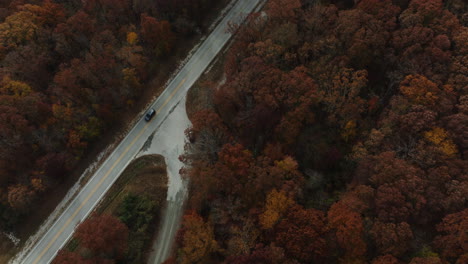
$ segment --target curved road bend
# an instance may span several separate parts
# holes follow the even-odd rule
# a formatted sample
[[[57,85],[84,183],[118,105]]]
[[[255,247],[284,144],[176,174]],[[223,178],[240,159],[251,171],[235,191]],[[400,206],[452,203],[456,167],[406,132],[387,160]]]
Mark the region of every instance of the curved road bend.
[[[153,104],[152,107],[157,110],[157,114],[151,122],[146,122],[142,119],[138,122],[105,161],[60,216],[31,250],[23,258],[14,260],[14,263],[37,264],[50,263],[58,252],[72,235],[76,226],[87,217],[117,178],[139,151],[148,137],[159,127],[174,106],[184,97],[188,90],[199,77],[213,59],[231,37],[226,31],[227,21],[241,22],[245,15],[251,12],[262,0],[239,0],[222,21],[202,44],[185,65],[173,79],[165,90]]]

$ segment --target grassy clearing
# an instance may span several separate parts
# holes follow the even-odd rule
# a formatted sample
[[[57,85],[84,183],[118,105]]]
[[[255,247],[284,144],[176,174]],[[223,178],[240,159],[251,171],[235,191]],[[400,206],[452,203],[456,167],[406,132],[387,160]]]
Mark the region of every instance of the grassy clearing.
[[[200,77],[189,90],[187,96],[186,105],[186,109],[189,119],[192,119],[193,114],[200,110],[213,108],[213,93],[216,88],[221,84],[224,78],[224,63],[226,54],[222,51],[209,67]]]
[[[113,185],[96,210],[99,214],[103,213],[114,214],[117,207],[123,200],[124,197],[128,194],[146,195],[159,204],[161,204],[165,201],[167,194],[167,185],[168,181],[166,171],[166,167],[163,156],[158,155],[147,155],[134,160],[124,171]]]
[[[156,228],[159,224],[161,210],[167,197],[167,187],[168,181],[165,162],[163,157],[159,155],[147,155],[134,160],[124,171],[113,185],[109,191],[95,210],[96,214],[109,214],[117,217],[129,227],[129,239],[128,250],[125,259],[120,263],[145,263],[147,258],[151,243],[156,231]],[[71,239],[66,246],[66,250],[82,253],[87,251],[81,248],[77,239]]]

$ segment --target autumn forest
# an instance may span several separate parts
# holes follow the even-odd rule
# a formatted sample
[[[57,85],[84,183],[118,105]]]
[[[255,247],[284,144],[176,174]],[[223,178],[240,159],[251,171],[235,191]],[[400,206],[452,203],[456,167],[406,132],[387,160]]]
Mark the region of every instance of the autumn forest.
[[[223,83],[205,82],[203,87],[211,92],[209,103],[191,116],[192,127],[186,131],[188,138],[185,154],[180,157],[185,166],[181,173],[189,183],[189,195],[173,256],[164,263],[289,264],[309,263],[390,264],[467,264],[468,258],[468,2],[460,0],[268,0],[261,12],[250,14],[245,25],[233,25],[228,29],[236,34],[223,59]],[[4,0],[0,8],[0,232],[15,232],[34,207],[71,174],[106,131],[114,127],[120,115],[135,106],[150,82],[181,42],[201,32],[204,17],[217,1],[209,0]],[[133,224],[105,215],[92,218],[93,224],[83,224],[76,235],[85,246],[101,253],[99,262],[85,262],[81,256],[68,255],[55,263],[121,263],[129,241],[122,237]],[[107,243],[99,244],[91,236],[98,225],[113,226],[113,232],[101,235]]]
[[[230,264],[283,263],[326,263],[417,264],[468,263],[468,168],[466,160],[468,153],[468,21],[466,1],[417,0],[305,1],[295,0],[269,0],[265,7],[265,13],[252,14],[246,26],[235,28],[238,32],[225,60],[224,68],[225,84],[206,84],[213,94],[211,105],[193,115],[190,132],[195,143],[187,145],[184,174],[190,181],[190,196],[178,238],[178,249],[169,263],[226,263]]]
[[[0,230],[5,231],[15,231],[17,226],[46,193],[54,188],[71,174],[88,150],[106,130],[112,128],[121,113],[133,107],[150,77],[154,77],[165,58],[170,55],[177,39],[183,40],[199,30],[203,14],[209,11],[211,2],[207,0],[194,1],[98,0],[82,1],[14,0],[2,1],[0,11],[0,164]]]

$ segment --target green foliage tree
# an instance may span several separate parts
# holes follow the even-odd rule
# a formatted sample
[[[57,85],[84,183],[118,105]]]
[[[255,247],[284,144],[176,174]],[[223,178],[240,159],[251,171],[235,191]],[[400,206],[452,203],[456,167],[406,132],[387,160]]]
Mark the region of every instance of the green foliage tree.
[[[126,254],[126,263],[140,263],[144,261],[144,245],[152,238],[151,233],[152,227],[154,224],[154,220],[156,216],[156,203],[147,197],[133,194],[127,194],[117,210],[117,217],[129,228],[130,234],[130,238],[128,244],[128,250]]]

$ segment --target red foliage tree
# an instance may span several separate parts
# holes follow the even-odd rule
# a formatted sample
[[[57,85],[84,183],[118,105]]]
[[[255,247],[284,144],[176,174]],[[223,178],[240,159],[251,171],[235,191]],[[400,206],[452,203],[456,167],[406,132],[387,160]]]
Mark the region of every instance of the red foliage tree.
[[[319,261],[326,257],[328,252],[325,235],[326,235],[328,231],[325,222],[325,217],[323,213],[314,209],[305,209],[298,205],[290,209],[290,210],[285,219],[284,219],[276,226],[276,243],[284,248],[289,256],[303,262]]]
[[[328,118],[331,124],[337,124],[341,127],[343,127],[350,121],[360,120],[360,114],[363,113],[366,108],[365,101],[360,96],[361,90],[365,88],[367,84],[367,71],[363,70],[355,71],[349,68],[345,68],[337,72],[330,73],[332,80],[323,83],[321,89],[323,93],[321,100],[325,106],[325,110],[328,112],[329,116]]]
[[[446,127],[449,132],[451,137],[457,145],[464,157],[468,156],[468,142],[466,139],[468,136],[468,100],[465,99],[466,106],[459,106],[459,108],[466,107],[466,110],[462,110],[457,114],[451,115],[445,118],[446,123]],[[463,97],[459,99],[463,101]]]
[[[393,256],[389,254],[381,256],[380,256],[376,258],[372,261],[372,264],[399,264],[400,262]]]
[[[161,264],[177,264],[176,258],[174,257],[170,257]]]
[[[414,257],[409,264],[443,264],[446,262],[442,261],[439,257]]]
[[[37,19],[40,24],[47,27],[54,27],[59,23],[64,22],[66,18],[65,11],[64,7],[61,4],[55,3],[50,0],[46,0],[42,3],[41,7],[34,10],[37,16]]]
[[[425,176],[424,172],[420,169],[411,165],[405,161],[397,158],[393,152],[384,152],[370,159],[371,167],[369,171],[370,181],[376,189],[375,203],[378,216],[382,221],[390,221],[394,222],[407,221],[410,216],[417,217],[421,212],[426,203],[424,192],[426,184],[424,180]]]
[[[390,33],[386,27],[391,27],[373,15],[365,12],[362,9],[357,8],[349,10],[341,11],[337,19],[336,32],[335,34],[339,41],[337,44],[337,48],[343,49],[343,50],[349,58],[352,66],[359,69],[366,67],[368,67],[377,60],[379,64],[384,62],[381,61],[385,54],[388,41],[390,38]],[[391,12],[390,4],[387,10]],[[378,9],[379,5],[375,5],[375,9]],[[372,13],[379,13],[374,11],[368,10]]]
[[[226,194],[235,194],[241,196],[248,179],[250,169],[254,162],[254,160],[251,153],[240,144],[231,145],[226,143],[218,154],[219,159],[214,168],[219,179],[218,182],[218,190]]]
[[[80,254],[76,252],[72,252],[65,250],[60,250],[59,252],[52,262],[52,264],[91,264],[96,263],[91,259],[84,259]]]
[[[58,24],[54,31],[54,36],[56,41],[55,50],[61,55],[68,59],[72,58],[84,48],[88,48],[89,42],[97,27],[96,24],[96,19],[95,19],[84,12],[85,11],[80,10],[72,16],[68,18],[66,22]]]
[[[0,158],[9,162],[11,162],[13,166],[18,163],[16,157],[19,155],[26,155],[28,136],[31,130],[28,120],[14,107],[10,106],[4,106],[0,105]]]
[[[437,0],[423,1],[420,0],[416,1],[411,1],[409,7],[401,13],[399,19],[401,28],[393,33],[393,44],[396,49],[399,64],[400,72],[405,75],[413,73],[423,74],[428,77],[437,82],[441,83],[447,73],[446,69],[450,61],[451,52],[450,47],[450,41],[452,32],[457,32],[460,25],[459,21],[454,15],[442,8],[442,0]]]
[[[376,20],[384,24],[384,28],[387,30],[393,30],[397,25],[397,16],[400,12],[400,8],[397,6],[392,4],[392,0],[386,0],[382,1],[376,0],[363,0],[358,2],[357,8],[365,11],[365,12],[374,16]]]
[[[175,36],[171,30],[169,22],[164,20],[160,21],[152,17],[142,13],[140,22],[141,26],[141,32],[143,39],[148,45],[154,49],[155,54],[159,56],[167,54],[172,48],[173,43],[175,40]]]
[[[389,223],[375,222],[370,232],[375,242],[378,252],[382,254],[391,254],[394,256],[402,256],[409,248],[409,244],[413,238],[413,235],[410,226],[406,222],[398,223],[399,224]]]
[[[408,113],[396,117],[398,124],[401,134],[412,135],[419,136],[422,132],[430,129],[435,126],[436,122],[437,113],[427,108],[420,105],[413,105]]]
[[[252,252],[248,254],[240,256],[230,257],[226,260],[226,264],[254,264],[263,263],[280,264],[284,264],[295,263],[292,261],[287,259],[284,253],[284,249],[283,249],[272,244],[268,246],[264,246],[263,244],[257,244]]]
[[[299,11],[301,4],[300,0],[271,0],[273,1],[269,1],[267,7],[268,7],[268,11],[269,17],[270,15],[272,19],[285,20],[295,20],[297,16],[296,17],[295,10]]]
[[[128,228],[116,217],[109,215],[93,215],[78,227],[75,233],[76,238],[79,239],[82,246],[88,248],[96,254],[103,254],[112,257],[118,258],[122,257],[127,247],[128,233]]]
[[[458,258],[462,258],[465,253],[468,252],[468,235],[466,231],[468,230],[468,209],[464,209],[463,211],[456,213],[448,215],[444,217],[442,222],[437,226],[437,230],[442,234],[438,236],[434,239],[434,243],[436,250],[440,251],[442,255],[446,258],[454,260]]]
[[[428,216],[425,217],[429,219],[441,215],[459,211],[463,209],[466,203],[466,197],[468,197],[468,177],[462,172],[467,170],[466,164],[460,160],[454,160],[444,166],[429,169],[427,175],[428,186],[426,190],[426,193]],[[436,218],[438,222],[440,220]]]

